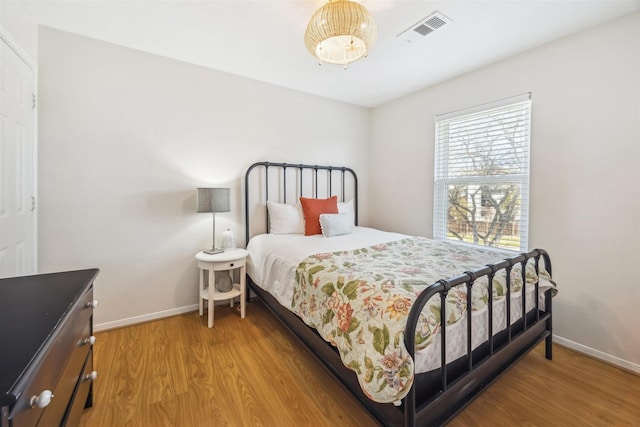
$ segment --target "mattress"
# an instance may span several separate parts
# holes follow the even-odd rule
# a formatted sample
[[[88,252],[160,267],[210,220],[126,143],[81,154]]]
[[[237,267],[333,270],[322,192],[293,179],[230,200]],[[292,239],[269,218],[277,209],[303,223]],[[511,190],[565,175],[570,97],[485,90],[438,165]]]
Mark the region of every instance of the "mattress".
[[[255,284],[270,293],[285,307],[290,310],[294,293],[296,272],[301,262],[311,255],[339,251],[350,251],[408,238],[406,235],[381,231],[365,227],[356,227],[351,234],[329,238],[318,235],[311,236],[262,234],[252,238],[247,247],[249,254],[247,272]],[[448,363],[466,355],[467,349],[466,312],[462,320],[447,326],[446,339],[446,362]],[[414,367],[416,373],[426,372],[439,368],[441,364],[440,337],[436,337],[431,345],[416,352]],[[488,312],[486,308],[472,311],[472,345],[474,349],[488,339]],[[494,334],[506,328],[506,297],[493,303],[493,330]],[[521,292],[514,292],[511,296],[511,323],[516,322],[521,316]],[[535,307],[534,295],[535,286],[526,286],[527,313]],[[543,291],[553,286],[549,281],[540,277],[540,307],[544,307]],[[496,250],[494,262],[516,255],[512,252]],[[459,270],[439,279],[452,277],[465,271]]]

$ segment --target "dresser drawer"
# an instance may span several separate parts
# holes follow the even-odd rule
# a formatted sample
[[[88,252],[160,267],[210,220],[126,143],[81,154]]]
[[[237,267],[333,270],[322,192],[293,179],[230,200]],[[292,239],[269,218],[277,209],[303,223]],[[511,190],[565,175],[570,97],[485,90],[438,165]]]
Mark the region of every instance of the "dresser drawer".
[[[72,354],[55,388],[54,392],[55,396],[50,405],[46,408],[39,421],[39,426],[57,426],[64,416],[77,384],[81,381],[82,370],[86,360],[91,354],[90,346],[84,345],[76,348]]]
[[[65,413],[88,354],[90,355],[91,345],[86,341],[92,333],[92,315],[93,309],[90,304],[93,299],[93,287],[89,286],[86,292],[78,299],[65,318],[57,326],[54,332],[45,345],[49,349],[40,353],[23,377],[22,384],[17,388],[21,390],[18,398],[9,415],[9,419],[14,427],[35,426],[40,421],[42,426],[50,426],[59,425]],[[32,400],[35,396],[39,396],[46,389],[53,393],[50,404],[43,408],[32,405]]]
[[[78,425],[86,403],[91,387],[93,381],[90,376],[93,369],[93,361],[92,352],[90,352],[87,357],[79,380],[75,389],[64,419],[61,425],[68,426],[74,426]]]

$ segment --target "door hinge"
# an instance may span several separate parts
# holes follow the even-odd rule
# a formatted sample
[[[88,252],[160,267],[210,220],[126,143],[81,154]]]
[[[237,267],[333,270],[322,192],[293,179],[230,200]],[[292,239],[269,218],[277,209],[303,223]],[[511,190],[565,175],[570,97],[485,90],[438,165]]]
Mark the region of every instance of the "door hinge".
[[[35,109],[36,107],[36,95],[34,94],[32,94],[32,109]]]
[[[35,196],[31,196],[32,206],[31,205],[31,210],[32,212],[35,211],[36,207],[36,200]]]

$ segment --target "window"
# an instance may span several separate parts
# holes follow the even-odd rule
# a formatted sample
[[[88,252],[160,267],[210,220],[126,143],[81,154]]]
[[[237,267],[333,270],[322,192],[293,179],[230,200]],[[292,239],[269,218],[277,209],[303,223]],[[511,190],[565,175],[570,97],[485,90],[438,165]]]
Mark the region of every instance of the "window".
[[[472,244],[526,251],[528,232],[529,164],[531,95],[527,94],[443,115],[436,116],[434,204],[434,238],[468,242]]]

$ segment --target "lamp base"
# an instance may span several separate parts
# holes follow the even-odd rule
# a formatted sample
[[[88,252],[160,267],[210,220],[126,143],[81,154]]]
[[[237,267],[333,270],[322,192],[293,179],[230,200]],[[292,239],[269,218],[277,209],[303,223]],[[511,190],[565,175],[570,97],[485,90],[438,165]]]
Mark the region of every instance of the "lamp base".
[[[202,251],[205,253],[211,255],[220,253],[224,252],[224,250],[220,248],[213,248]]]

